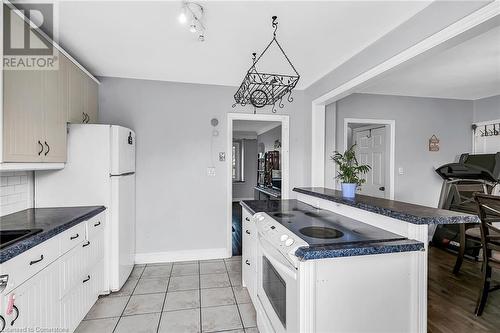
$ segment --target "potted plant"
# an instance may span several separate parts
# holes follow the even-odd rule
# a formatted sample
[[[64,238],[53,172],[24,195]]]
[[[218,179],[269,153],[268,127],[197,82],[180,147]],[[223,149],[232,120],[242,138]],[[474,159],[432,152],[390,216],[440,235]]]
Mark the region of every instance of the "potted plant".
[[[341,181],[342,193],[342,197],[354,199],[357,187],[362,185],[366,180],[360,176],[367,173],[371,168],[369,165],[359,165],[355,153],[354,149],[356,145],[354,144],[343,154],[337,151],[336,150],[331,158],[338,166],[338,169],[336,178]]]

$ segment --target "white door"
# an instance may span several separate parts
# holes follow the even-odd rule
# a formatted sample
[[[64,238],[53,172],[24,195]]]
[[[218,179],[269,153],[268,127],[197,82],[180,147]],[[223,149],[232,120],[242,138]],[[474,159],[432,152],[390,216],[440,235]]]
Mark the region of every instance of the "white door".
[[[366,195],[384,198],[388,198],[389,189],[389,185],[386,181],[387,154],[386,131],[385,126],[381,127],[379,126],[371,129],[362,128],[353,130],[354,141],[356,144],[356,156],[359,163],[368,165],[372,168],[365,176],[366,182],[360,187],[360,193]]]
[[[111,126],[111,173],[114,175],[119,175],[132,172],[135,172],[135,133],[131,130],[127,128],[119,126]]]
[[[111,265],[110,284],[111,290],[115,291],[120,289],[130,274],[134,265],[135,249],[135,174],[111,177],[112,189],[111,228],[111,238],[114,245],[111,249],[111,256],[110,261]]]

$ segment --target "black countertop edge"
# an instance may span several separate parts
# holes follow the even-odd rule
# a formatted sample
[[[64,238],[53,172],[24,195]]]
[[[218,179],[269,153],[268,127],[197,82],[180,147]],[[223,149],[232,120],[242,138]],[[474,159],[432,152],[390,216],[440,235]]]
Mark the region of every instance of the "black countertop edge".
[[[293,191],[303,194],[346,205],[378,214],[404,221],[409,223],[421,225],[430,224],[451,224],[474,223],[480,223],[479,216],[469,214],[419,205],[398,201],[356,194],[355,199],[347,199],[342,197],[341,191],[325,188],[317,187],[315,188],[294,188]]]
[[[277,198],[281,198],[281,191],[273,188],[264,187],[258,186],[254,186],[254,189],[263,193],[271,196]]]
[[[27,211],[48,210],[54,209],[61,210],[82,209],[88,209],[85,213],[76,215],[69,220],[63,221],[58,221],[54,218],[54,227],[47,226],[40,232],[30,237],[22,239],[11,245],[0,250],[0,264],[5,262],[36,246],[49,239],[76,225],[89,219],[104,211],[106,208],[103,206],[91,206],[87,207],[68,207],[46,208],[34,208],[5,216],[0,219],[7,217],[12,217],[16,214],[23,213]],[[23,229],[22,225],[20,225],[16,228],[8,228],[11,229]],[[0,222],[0,229],[7,229]],[[33,228],[39,228],[36,224]]]
[[[379,243],[357,244],[352,244],[348,245],[344,244],[331,245],[311,247],[301,247],[296,250],[295,255],[302,261],[331,258],[358,256],[406,252],[423,251],[425,248],[423,243],[413,240],[402,240],[398,241],[384,242]]]

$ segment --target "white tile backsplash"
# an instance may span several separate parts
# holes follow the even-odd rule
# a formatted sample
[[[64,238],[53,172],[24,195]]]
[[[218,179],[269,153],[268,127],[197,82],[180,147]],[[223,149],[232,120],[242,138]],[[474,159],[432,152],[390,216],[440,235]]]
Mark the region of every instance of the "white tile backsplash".
[[[8,215],[9,214],[32,207],[33,193],[33,183],[32,179],[33,173],[29,171],[24,171],[16,172],[10,171],[8,172],[0,172],[0,216]]]

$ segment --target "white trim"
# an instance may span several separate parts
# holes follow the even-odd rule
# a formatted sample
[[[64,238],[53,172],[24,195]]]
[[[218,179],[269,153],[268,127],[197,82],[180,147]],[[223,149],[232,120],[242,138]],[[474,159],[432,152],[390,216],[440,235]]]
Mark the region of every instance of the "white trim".
[[[25,171],[46,170],[57,170],[65,168],[65,163],[15,163],[9,162],[7,163],[0,163],[0,172],[5,171]]]
[[[38,34],[50,43],[60,52],[65,56],[82,71],[94,81],[100,85],[100,81],[78,62],[67,52],[56,42],[43,31],[41,30],[37,30]],[[28,24],[32,27],[36,27],[36,25],[30,20],[23,16],[19,10],[8,0],[4,0],[4,2],[9,8],[13,9],[12,13],[15,13],[21,18]],[[3,65],[3,58],[2,63]],[[3,19],[3,13],[2,16]]]
[[[389,126],[390,135],[389,152],[389,199],[394,200],[395,194],[395,139],[395,120],[373,119],[344,118],[343,135],[344,141],[343,145],[344,151],[347,150],[347,130],[349,122],[350,123],[375,124],[385,125]]]
[[[135,253],[135,264],[144,264],[155,263],[187,261],[196,260],[203,260],[218,259],[227,258],[227,252],[225,248],[216,248],[212,249],[187,250],[175,251],[160,252],[144,253]]]
[[[268,126],[267,126],[256,132],[257,136],[260,135],[261,135],[281,125],[281,123],[279,124],[271,124]]]
[[[281,152],[282,187],[282,199],[288,199],[290,194],[289,183],[290,180],[289,175],[289,115],[259,114],[236,113],[227,113],[227,134],[226,151],[232,151],[233,129],[233,120],[268,121],[280,122],[282,127],[281,136],[282,143]],[[227,155],[226,162],[227,171],[226,180],[226,191],[227,195],[226,202],[227,229],[226,256],[231,256],[232,252],[232,214],[231,214],[233,198],[232,197],[232,184],[233,186],[231,171],[231,159]]]
[[[313,109],[311,123],[312,128],[311,131],[312,136],[311,138],[312,142],[311,159],[311,186],[316,187],[320,187],[324,186],[325,154],[325,121],[326,105],[321,104],[313,105]]]
[[[478,26],[487,21],[500,15],[500,1],[496,0],[434,34],[429,37],[397,54],[380,64],[313,100],[312,105],[312,135],[313,137],[311,149],[312,164],[311,177],[312,186],[324,186],[324,161],[320,164],[321,160],[315,161],[316,158],[324,153],[324,139],[325,141],[324,129],[319,128],[314,118],[321,117],[321,113],[324,113],[324,106],[339,100],[349,95],[362,85],[416,57],[421,55],[442,44]]]
[[[250,200],[254,200],[254,198],[252,197],[248,197],[246,198],[233,198],[232,201],[233,203],[237,202]]]

